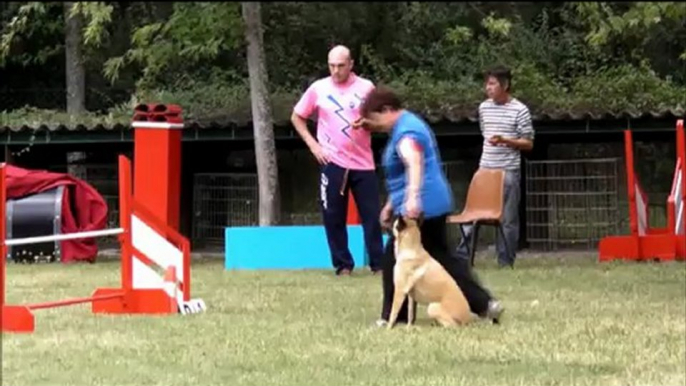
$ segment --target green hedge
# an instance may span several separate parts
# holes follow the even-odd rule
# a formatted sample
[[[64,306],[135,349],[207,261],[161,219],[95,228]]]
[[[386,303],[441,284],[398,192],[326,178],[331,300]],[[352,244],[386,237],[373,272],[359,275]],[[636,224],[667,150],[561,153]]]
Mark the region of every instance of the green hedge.
[[[628,65],[609,68],[571,80],[566,88],[531,65],[521,65],[513,69],[513,85],[514,95],[529,105],[534,116],[545,114],[556,114],[564,112],[579,114],[624,113],[639,114],[665,110],[682,111],[686,106],[686,88],[675,85],[670,79],[662,79],[647,67],[633,67]],[[104,115],[88,114],[72,116],[60,111],[42,110],[29,107],[0,113],[0,126],[18,129],[25,126],[35,128],[42,126],[71,126],[82,125],[88,128],[95,128],[99,125],[111,126],[117,124],[128,125],[133,107],[141,101],[148,102],[177,103],[183,107],[185,119],[203,124],[214,122],[225,124],[232,123],[242,125],[250,121],[251,113],[249,89],[247,84],[197,83],[180,89],[141,90],[126,103],[112,108]],[[481,79],[468,78],[447,80],[437,80],[424,73],[418,72],[404,75],[385,83],[394,88],[403,95],[409,108],[422,113],[432,121],[447,117],[452,120],[475,116],[477,107],[484,97]],[[278,124],[287,124],[293,106],[303,90],[276,90],[272,95],[274,122]]]

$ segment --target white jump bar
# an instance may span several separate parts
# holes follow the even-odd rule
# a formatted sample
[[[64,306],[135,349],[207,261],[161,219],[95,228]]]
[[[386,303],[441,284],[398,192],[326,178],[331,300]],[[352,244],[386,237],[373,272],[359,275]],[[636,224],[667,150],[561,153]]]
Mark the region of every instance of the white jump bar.
[[[11,246],[32,244],[55,241],[100,237],[122,234],[125,230],[122,228],[116,228],[114,229],[110,229],[94,231],[80,232],[68,234],[41,236],[16,239],[10,239],[5,241],[5,246]]]

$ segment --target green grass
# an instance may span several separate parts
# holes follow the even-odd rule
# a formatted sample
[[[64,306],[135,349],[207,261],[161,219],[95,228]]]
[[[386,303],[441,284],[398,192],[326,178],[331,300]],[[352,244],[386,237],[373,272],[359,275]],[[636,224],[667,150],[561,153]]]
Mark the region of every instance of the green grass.
[[[589,258],[545,258],[522,259],[516,270],[497,270],[492,263],[478,260],[480,277],[507,306],[501,326],[480,321],[467,327],[449,330],[431,326],[421,306],[418,325],[410,329],[402,327],[389,331],[372,327],[381,306],[380,278],[358,270],[351,278],[339,278],[326,271],[288,272],[227,272],[219,261],[199,261],[193,265],[193,296],[204,298],[209,308],[206,314],[164,317],[93,316],[86,305],[36,311],[36,333],[28,335],[3,335],[2,383],[11,386],[33,385],[449,385],[686,385],[686,273],[684,263],[616,263],[599,265]],[[61,266],[57,264],[29,266],[9,264],[9,301],[13,303],[49,300],[88,295],[95,287],[116,285],[120,273],[116,262],[101,262],[94,265]]]

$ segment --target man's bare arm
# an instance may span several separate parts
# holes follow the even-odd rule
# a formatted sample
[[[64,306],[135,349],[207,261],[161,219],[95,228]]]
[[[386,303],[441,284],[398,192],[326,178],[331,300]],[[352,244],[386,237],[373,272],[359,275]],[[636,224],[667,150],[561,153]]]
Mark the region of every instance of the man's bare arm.
[[[293,112],[291,117],[291,121],[294,127],[298,133],[304,141],[308,147],[312,148],[317,142],[316,140],[309,131],[307,127],[307,122],[305,118],[300,117],[297,113]]]
[[[324,153],[319,143],[312,135],[309,131],[307,127],[307,121],[296,113],[292,112],[291,121],[294,127],[298,133],[304,141],[319,163],[323,165],[329,162],[328,158]]]
[[[503,141],[507,146],[520,150],[525,151],[529,151],[533,149],[533,142],[532,140],[523,138],[513,139],[504,138]]]

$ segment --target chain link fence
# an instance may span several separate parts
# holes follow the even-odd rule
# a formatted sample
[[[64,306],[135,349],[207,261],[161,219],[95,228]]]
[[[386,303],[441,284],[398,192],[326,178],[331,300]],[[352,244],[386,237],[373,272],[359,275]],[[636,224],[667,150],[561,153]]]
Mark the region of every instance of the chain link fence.
[[[526,235],[531,249],[549,251],[582,249],[586,250],[595,249],[601,237],[620,233],[620,192],[621,186],[618,172],[621,167],[621,158],[605,158],[603,159],[586,159],[531,161],[526,162]]]
[[[531,249],[543,251],[596,248],[599,239],[607,235],[625,233],[627,215],[622,158],[604,158],[542,161],[529,161],[525,163],[525,183],[522,200],[525,207],[526,237]],[[224,242],[224,229],[229,226],[257,226],[259,218],[259,188],[256,173],[198,173],[193,176],[193,187],[191,225],[191,236],[194,248],[220,249]],[[108,203],[108,227],[117,227],[119,222],[117,164],[85,162],[79,159],[68,159],[66,164],[51,166],[50,171],[66,172],[86,181],[96,188]],[[322,221],[317,202],[318,198],[316,186],[305,186],[303,181],[295,188],[302,202],[308,202],[307,206],[285,210],[281,217],[281,225],[320,225]],[[478,160],[446,161],[443,166],[453,192],[456,210],[463,208],[471,178],[478,166]],[[665,194],[653,194],[651,198],[651,225],[656,226],[662,222]],[[484,227],[479,238],[480,245],[491,245],[495,240],[495,229]],[[379,167],[377,173],[380,191],[380,205],[386,201],[386,195],[382,171]],[[449,243],[456,246],[461,237],[457,226],[449,226]],[[97,240],[101,248],[117,248],[116,236]]]
[[[259,188],[256,174],[218,173],[204,173],[194,175],[193,214],[193,246],[200,248],[216,248],[222,246],[224,241],[224,228],[231,226],[258,226],[259,210],[258,204]],[[461,207],[467,191],[469,181],[477,163],[464,161],[444,162],[444,169],[453,189],[457,207]],[[318,205],[308,205],[308,211],[285,212],[281,216],[281,225],[322,225],[322,212],[311,210]],[[318,202],[317,189],[299,186],[298,192],[307,196],[302,201]],[[379,202],[382,206],[387,198],[383,177],[383,172],[381,168],[376,169],[380,192]],[[492,242],[495,233],[486,228],[480,234],[481,243]],[[449,232],[451,243],[459,242],[459,230],[455,227],[450,227]]]
[[[193,213],[192,236],[193,245],[199,248],[207,248],[220,247],[224,245],[224,231],[225,227],[248,226],[257,226],[259,222],[259,191],[257,175],[246,173],[202,173],[194,175]]]

